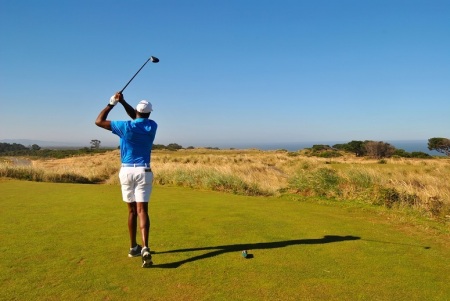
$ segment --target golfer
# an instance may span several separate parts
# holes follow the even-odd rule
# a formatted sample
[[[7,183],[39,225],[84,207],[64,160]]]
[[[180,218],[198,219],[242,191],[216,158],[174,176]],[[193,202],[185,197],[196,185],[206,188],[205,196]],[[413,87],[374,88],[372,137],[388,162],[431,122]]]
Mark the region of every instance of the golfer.
[[[153,174],[150,166],[151,158],[151,152],[157,128],[156,122],[148,118],[152,110],[152,106],[150,102],[143,100],[133,109],[125,100],[122,93],[117,93],[110,98],[110,102],[100,113],[95,122],[96,125],[110,131],[120,137],[121,160],[122,164],[119,174],[123,199],[127,203],[128,209],[128,225],[130,240],[130,250],[127,256],[132,257],[142,256],[142,267],[148,267],[152,265],[152,261],[148,242],[150,226],[150,219],[148,213],[148,206],[152,189]],[[120,102],[127,113],[133,119],[126,121],[113,121],[107,120],[108,113]],[[137,218],[139,218],[139,223],[142,240],[142,246],[136,243],[137,223]]]

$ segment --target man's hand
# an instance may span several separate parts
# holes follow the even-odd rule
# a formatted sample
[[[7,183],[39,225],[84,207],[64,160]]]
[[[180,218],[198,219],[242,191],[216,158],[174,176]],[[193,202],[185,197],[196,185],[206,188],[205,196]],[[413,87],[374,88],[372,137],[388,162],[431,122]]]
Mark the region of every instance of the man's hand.
[[[123,95],[122,93],[118,92],[110,98],[109,104],[113,106],[115,106],[119,101],[123,101],[124,100]]]

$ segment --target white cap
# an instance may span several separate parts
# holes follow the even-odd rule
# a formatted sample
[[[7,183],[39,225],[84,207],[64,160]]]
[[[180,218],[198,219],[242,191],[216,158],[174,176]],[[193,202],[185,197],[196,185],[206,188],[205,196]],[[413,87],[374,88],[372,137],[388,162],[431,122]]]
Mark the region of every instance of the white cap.
[[[136,111],[142,113],[149,113],[154,110],[152,110],[152,104],[149,102],[145,100],[141,100],[136,107]]]

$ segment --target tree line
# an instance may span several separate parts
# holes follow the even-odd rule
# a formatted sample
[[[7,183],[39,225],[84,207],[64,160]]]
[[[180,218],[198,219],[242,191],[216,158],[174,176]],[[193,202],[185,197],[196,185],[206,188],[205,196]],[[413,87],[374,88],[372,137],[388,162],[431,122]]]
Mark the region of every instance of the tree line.
[[[54,158],[64,158],[68,157],[81,155],[99,153],[103,153],[112,150],[116,148],[100,148],[101,141],[95,139],[90,141],[90,147],[85,147],[77,149],[59,149],[41,148],[39,145],[35,144],[28,146],[16,143],[0,143],[0,156],[27,156],[31,157]],[[176,143],[171,143],[167,145],[157,144],[153,144],[153,149],[166,150],[176,151],[184,147]],[[186,148],[187,149],[194,149],[193,145]]]
[[[36,144],[31,145],[27,147],[21,144],[13,143],[0,143],[0,156],[24,156],[31,157],[54,158],[64,158],[73,156],[89,154],[97,153],[101,153],[112,150],[110,149],[95,149],[86,147],[78,149],[45,149]]]
[[[314,155],[325,157],[332,157],[339,156],[338,151],[350,152],[354,154],[358,157],[366,156],[378,158],[388,158],[393,156],[409,158],[425,158],[432,157],[428,154],[423,152],[413,152],[409,153],[402,149],[397,149],[390,144],[382,141],[369,141],[371,140],[362,141],[354,140],[347,143],[341,144],[336,144],[332,146],[326,145],[315,145],[310,149]],[[0,155],[7,156],[31,156],[44,157],[61,158],[79,155],[106,152],[112,149],[100,149],[101,141],[97,140],[91,140],[91,148],[86,147],[79,149],[43,149],[38,145],[34,144],[27,147],[21,144],[15,143],[0,143]],[[438,137],[428,139],[428,149],[436,151],[444,154],[450,157],[450,139]],[[176,151],[182,149],[195,149],[192,145],[186,148],[176,143],[171,143],[167,145],[159,144],[153,144],[153,150],[167,150]],[[206,147],[206,149],[217,150],[220,148],[214,147]]]
[[[426,158],[431,157],[429,154],[418,151],[408,152],[402,149],[398,149],[388,143],[381,141],[373,141],[369,140],[363,141],[354,140],[350,142],[342,144],[336,144],[331,147],[328,145],[313,145],[312,150],[313,154],[325,157],[339,156],[339,154],[335,152],[337,150],[354,153],[356,157],[361,157],[365,156],[377,158],[387,158],[395,156],[409,158]],[[437,137],[428,139],[428,148],[431,152],[433,150],[444,154],[450,157],[450,139]]]

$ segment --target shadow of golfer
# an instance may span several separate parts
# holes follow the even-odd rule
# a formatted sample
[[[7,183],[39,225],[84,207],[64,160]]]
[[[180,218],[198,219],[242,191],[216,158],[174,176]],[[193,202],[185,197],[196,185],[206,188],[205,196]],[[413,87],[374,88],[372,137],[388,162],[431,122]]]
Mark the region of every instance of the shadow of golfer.
[[[326,235],[322,238],[316,239],[303,239],[283,241],[259,243],[247,244],[219,245],[221,246],[191,248],[180,249],[158,252],[153,252],[156,254],[177,253],[182,252],[203,251],[212,250],[212,251],[204,254],[188,258],[187,259],[175,262],[157,265],[152,266],[155,268],[177,268],[183,264],[217,256],[225,253],[234,252],[245,250],[272,249],[287,247],[287,246],[300,245],[323,244],[346,241],[357,240],[361,239],[360,237],[350,236],[346,236]]]

